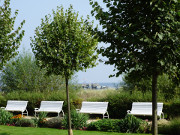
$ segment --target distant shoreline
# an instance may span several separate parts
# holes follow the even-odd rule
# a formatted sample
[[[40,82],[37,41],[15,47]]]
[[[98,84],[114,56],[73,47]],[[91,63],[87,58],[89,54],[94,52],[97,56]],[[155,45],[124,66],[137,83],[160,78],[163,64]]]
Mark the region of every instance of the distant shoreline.
[[[120,87],[124,84],[122,82],[118,83],[112,83],[114,82],[110,83],[112,82],[106,83],[102,83],[104,82],[98,83],[90,83],[84,82],[86,83],[77,83],[81,85],[82,85],[83,89],[85,86],[88,90],[89,89],[93,87],[95,89],[101,89],[105,88],[103,89],[111,88],[115,88],[115,89]],[[96,87],[98,88],[95,88]]]

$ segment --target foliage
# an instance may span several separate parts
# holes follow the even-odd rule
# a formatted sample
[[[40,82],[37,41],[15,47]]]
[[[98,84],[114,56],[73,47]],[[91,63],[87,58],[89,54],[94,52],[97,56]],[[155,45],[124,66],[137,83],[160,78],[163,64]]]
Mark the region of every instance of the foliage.
[[[29,119],[25,118],[27,119],[23,118],[21,120],[20,118],[17,122],[16,120],[15,126],[26,127],[35,127],[35,121],[31,119]]]
[[[32,54],[27,52],[24,52],[17,57],[9,62],[4,68],[3,73],[1,76],[2,86],[2,90],[6,92],[21,90],[24,91],[35,91],[54,90],[59,90],[64,88],[65,86],[63,79],[64,80],[61,76],[54,76],[56,75],[47,76],[45,75],[46,71],[44,69],[40,69],[36,64],[36,61]]]
[[[144,133],[144,128],[142,131],[142,126],[141,126],[142,124],[146,126],[149,125],[144,121],[141,120],[141,119],[134,117],[136,116],[130,115],[125,115],[127,116],[123,119],[121,121],[119,127],[120,125],[120,132],[127,133],[136,133],[141,132],[143,131]]]
[[[177,71],[177,67],[179,67],[180,50],[179,43],[179,24],[179,1],[175,0],[169,1],[152,0],[148,1],[144,1],[138,0],[134,1],[130,1],[122,0],[124,1],[112,0],[114,1],[105,0],[103,1],[107,8],[107,10],[103,10],[103,9],[96,1],[90,0],[90,4],[92,5],[93,9],[91,13],[95,16],[102,26],[103,30],[97,30],[99,40],[106,43],[110,43],[110,46],[101,49],[102,55],[108,57],[108,60],[104,63],[109,64],[115,64],[116,72],[117,70],[116,76],[118,76],[124,72],[129,72],[136,73],[136,77],[141,77],[145,76],[150,75],[155,71],[159,73],[162,73],[166,71]]]
[[[175,84],[173,78],[167,74],[164,74],[159,76],[157,84],[158,90],[163,95],[167,101],[174,98],[174,97],[179,96],[179,92],[180,92],[179,88],[176,83]],[[135,90],[136,90],[140,91],[144,93],[150,91],[151,91],[151,85],[152,79],[148,77],[149,78],[138,78],[140,79],[135,78],[130,74],[126,74],[123,79],[124,83],[125,81],[124,90],[132,91],[131,92]]]
[[[123,87],[124,90],[127,90],[132,92],[132,91],[136,90],[140,91],[144,93],[150,91],[151,91],[151,80],[152,82],[151,78],[147,77],[148,78],[135,78],[130,74],[126,74],[123,79],[123,80],[125,83],[125,85]]]
[[[74,12],[71,5],[68,10],[64,11],[63,7],[57,7],[57,11],[53,11],[53,17],[50,15],[45,16],[45,19],[42,19],[41,26],[36,28],[35,33],[34,39],[31,37],[31,46],[32,48],[38,63],[41,68],[46,68],[48,73],[52,73],[57,75],[61,75],[69,79],[73,75],[75,71],[83,70],[83,69],[95,66],[95,60],[97,59],[97,55],[94,52],[96,51],[97,39],[92,36],[92,23],[88,22],[88,20],[83,20],[82,17],[79,20],[78,15],[79,14]]]
[[[162,134],[175,135],[180,134],[180,118],[176,118],[172,119],[169,123],[170,124],[166,124],[159,126],[159,133]]]
[[[105,131],[111,132],[115,132],[130,133],[136,133],[140,132],[143,133],[148,132],[148,127],[149,129],[147,122],[135,117],[136,116],[131,115],[127,115],[124,119],[119,120],[105,119],[99,120],[95,122],[90,122],[92,123],[88,124],[87,130]]]
[[[120,120],[105,119],[101,119],[103,120],[97,120],[99,121],[89,123],[87,127],[87,130],[101,131],[112,132],[120,132],[120,130],[119,126]]]
[[[163,110],[163,111],[165,114],[166,118],[171,119],[171,118],[175,118],[180,116],[180,100],[178,100],[180,99],[169,102],[164,103]]]
[[[0,109],[0,125],[12,124],[10,123],[12,123],[12,119],[11,119],[13,115],[13,114],[3,109]]]
[[[72,128],[75,129],[82,129],[87,126],[87,121],[89,118],[87,114],[78,113],[76,110],[72,110],[71,112],[71,116]],[[68,128],[68,117],[66,114],[63,121],[63,125],[66,127],[64,128]]]
[[[62,126],[62,118],[59,117],[55,117],[50,119],[45,122],[45,127],[52,128],[60,128],[61,130]]]
[[[14,16],[12,16],[12,14],[10,6],[10,0],[4,0],[4,1],[3,5],[0,5],[0,51],[0,70],[1,70],[8,60],[9,60],[17,54],[16,50],[17,50],[24,35],[24,30],[21,31],[22,27],[25,22],[25,20],[22,21],[20,25],[20,26],[17,27],[17,29],[14,29],[14,26],[16,18],[18,14],[18,10],[15,11]]]
[[[48,115],[47,114],[46,112],[40,112],[38,115],[38,117],[36,117],[33,119],[35,123],[36,127],[44,127],[45,126],[45,122],[48,121],[44,118]]]
[[[180,93],[180,89],[177,88],[179,88],[174,82],[172,78],[170,78],[170,76],[164,74],[160,76],[159,75],[158,82],[158,90],[163,93],[164,96],[166,100],[167,101],[174,98],[174,97],[179,96],[180,96],[180,95],[177,95]]]

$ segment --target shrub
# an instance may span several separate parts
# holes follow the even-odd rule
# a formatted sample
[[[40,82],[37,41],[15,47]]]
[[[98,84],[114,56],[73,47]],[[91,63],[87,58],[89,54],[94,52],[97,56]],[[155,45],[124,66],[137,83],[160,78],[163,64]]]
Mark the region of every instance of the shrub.
[[[95,122],[90,122],[92,123],[88,124],[87,130],[102,131],[115,132],[119,132],[120,130],[119,126],[120,120],[105,119],[101,119],[103,120],[99,120]]]
[[[0,123],[1,125],[12,124],[13,120],[11,119],[13,116],[13,114],[5,110],[1,109],[0,110]]]
[[[2,83],[1,90],[7,92],[20,90],[27,91],[41,91],[41,92],[45,90],[59,90],[63,88],[64,88],[65,84],[64,83],[64,78],[63,80],[62,76],[58,76],[54,75],[46,76],[46,71],[45,69],[41,69],[37,66],[36,61],[36,60],[32,54],[33,53],[25,52],[24,50],[24,52],[16,57],[17,58],[12,59],[4,66],[2,74],[0,79]]]
[[[124,119],[119,120],[105,119],[100,120],[96,122],[92,122],[89,124],[88,125],[87,129],[90,130],[104,131],[113,132],[134,133],[144,133],[149,132],[149,126],[147,122],[135,117],[136,116],[131,115],[127,115]]]
[[[144,122],[140,119],[135,117],[136,116],[130,115],[126,115],[126,117],[125,118],[121,120],[120,125],[120,131],[124,133],[136,133],[141,131],[139,130],[141,126],[142,123],[146,123],[145,122],[144,120]]]
[[[166,124],[159,126],[159,133],[164,134],[175,135],[179,135],[180,133],[180,116],[179,118],[175,118],[172,120],[171,120],[169,124]]]
[[[15,126],[26,127],[35,127],[36,126],[34,120],[30,119],[26,119],[23,118],[19,119],[17,122],[16,120]]]
[[[174,100],[176,101],[165,103],[164,104],[163,111],[165,114],[166,118],[170,119],[171,118],[175,118],[180,116],[180,100]]]
[[[46,112],[40,112],[38,117],[36,117],[33,119],[35,123],[36,127],[44,127],[45,126],[45,122],[48,121],[44,118],[48,115],[47,114]]]
[[[17,114],[19,115],[16,115],[12,117],[11,118],[11,119],[14,124],[24,117],[25,116],[21,114]]]
[[[89,118],[87,114],[78,113],[76,110],[72,110],[71,112],[71,116],[72,128],[75,129],[82,129],[87,126],[87,121]],[[63,125],[66,127],[64,128],[68,128],[68,117],[66,114],[63,120]]]
[[[151,127],[153,127],[149,124],[147,123],[149,122],[144,121],[143,120],[139,126],[138,131],[137,129],[137,133],[151,133]]]
[[[180,134],[180,117],[178,118],[176,118],[171,121],[169,127],[170,131],[169,129],[170,132],[170,135],[176,135]]]
[[[53,117],[55,118],[52,118],[46,121],[45,123],[45,127],[52,128],[62,128],[62,118],[58,117]]]

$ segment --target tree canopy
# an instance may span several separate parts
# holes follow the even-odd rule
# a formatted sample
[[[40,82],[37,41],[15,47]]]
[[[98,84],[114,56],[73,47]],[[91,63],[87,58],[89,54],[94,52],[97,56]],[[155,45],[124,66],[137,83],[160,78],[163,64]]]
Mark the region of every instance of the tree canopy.
[[[95,53],[97,46],[97,39],[92,34],[92,23],[88,22],[88,20],[83,20],[83,18],[78,18],[78,13],[73,12],[72,5],[65,13],[62,7],[58,7],[57,11],[53,11],[53,16],[49,15],[46,16],[44,20],[43,18],[40,26],[36,28],[35,33],[34,39],[30,40],[32,41],[31,45],[36,58],[39,64],[42,68],[46,68],[49,74],[53,73],[58,75],[62,75],[69,78],[74,72],[95,66],[95,62],[97,58],[97,54]]]
[[[4,0],[4,4],[0,6],[0,68],[1,70],[3,66],[8,60],[18,54],[17,53],[16,49],[17,50],[19,46],[24,34],[24,30],[21,30],[23,25],[25,22],[25,20],[23,20],[18,28],[14,30],[14,25],[18,12],[18,10],[15,11],[15,14],[12,18],[12,14],[10,6],[10,0]]]
[[[103,10],[97,2],[90,1],[94,8],[92,13],[100,23],[103,29],[98,31],[100,41],[102,41],[106,43],[110,43],[110,46],[106,48],[102,48],[101,51],[103,56],[107,56],[109,60],[105,64],[114,64],[117,71],[116,76],[118,76],[124,72],[137,71],[142,74],[151,75],[156,70],[159,72],[165,72],[175,69],[180,66],[179,61],[180,61],[179,28],[180,23],[179,20],[179,2],[176,0],[167,1],[157,0],[142,1],[140,0],[120,0],[122,1],[114,0],[103,0],[108,10]]]

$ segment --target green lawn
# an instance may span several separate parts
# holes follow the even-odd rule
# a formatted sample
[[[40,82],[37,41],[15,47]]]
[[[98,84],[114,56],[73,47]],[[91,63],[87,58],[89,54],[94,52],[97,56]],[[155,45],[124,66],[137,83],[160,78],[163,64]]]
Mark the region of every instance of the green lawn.
[[[23,127],[6,126],[0,126],[0,135],[67,135],[67,130],[52,129],[48,128],[39,128]],[[88,131],[83,131],[75,130],[73,131],[74,135],[151,135],[149,134],[128,134],[120,133],[104,132]]]

